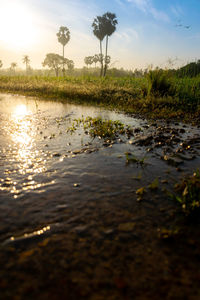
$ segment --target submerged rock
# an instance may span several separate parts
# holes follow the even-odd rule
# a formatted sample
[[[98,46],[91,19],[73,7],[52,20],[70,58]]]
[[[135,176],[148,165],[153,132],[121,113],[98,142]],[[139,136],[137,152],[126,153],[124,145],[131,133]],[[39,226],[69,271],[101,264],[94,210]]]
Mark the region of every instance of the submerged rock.
[[[176,167],[183,163],[184,161],[181,159],[175,156],[171,156],[165,155],[161,157],[164,161],[165,161],[170,165]]]
[[[142,146],[147,146],[151,144],[153,139],[153,136],[151,135],[146,135],[148,136],[143,136],[136,140],[135,143],[136,144]]]

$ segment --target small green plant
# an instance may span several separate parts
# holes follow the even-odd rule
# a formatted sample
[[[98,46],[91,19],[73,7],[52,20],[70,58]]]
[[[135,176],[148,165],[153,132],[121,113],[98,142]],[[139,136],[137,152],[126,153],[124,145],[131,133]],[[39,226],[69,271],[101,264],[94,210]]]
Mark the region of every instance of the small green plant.
[[[109,138],[113,139],[114,138],[119,134],[123,134],[125,133],[125,129],[123,124],[121,122],[117,121],[107,120],[103,120],[103,119],[99,117],[95,118],[87,117],[84,121],[83,119],[84,124],[84,128],[89,129],[89,134],[93,137],[100,136],[98,137],[105,138]]]
[[[125,154],[126,158],[126,162],[127,164],[132,163],[136,163],[142,165],[146,164],[145,163],[146,157],[144,157],[140,159],[138,158],[133,154],[129,152],[126,152]]]
[[[189,176],[185,178],[180,182],[182,183],[177,183],[175,186],[175,190],[178,194],[174,196],[175,200],[179,202],[180,203],[185,214],[188,215],[195,211],[200,211],[200,173],[198,168],[197,171],[191,176]]]
[[[106,138],[112,140],[116,138],[121,134],[128,134],[130,133],[130,129],[127,125],[126,129],[124,125],[119,121],[105,120],[100,117],[93,118],[88,116],[88,117],[84,118],[84,117],[77,119],[74,120],[71,127],[67,129],[67,132],[69,132],[73,133],[76,129],[82,125],[84,130],[93,138],[98,137],[105,139]]]
[[[158,178],[155,178],[153,182],[152,183],[148,185],[149,189],[153,191],[157,190],[159,185],[159,181]]]
[[[72,123],[72,126],[68,128],[67,128],[66,132],[69,133],[67,132],[71,133],[71,135],[75,132],[77,128],[76,127],[74,123]]]

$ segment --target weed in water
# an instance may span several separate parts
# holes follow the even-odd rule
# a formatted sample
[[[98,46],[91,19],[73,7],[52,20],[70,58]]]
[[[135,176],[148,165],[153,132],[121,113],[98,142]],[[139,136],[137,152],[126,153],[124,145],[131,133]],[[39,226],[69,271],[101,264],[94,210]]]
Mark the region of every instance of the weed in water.
[[[133,154],[129,152],[126,152],[125,154],[126,158],[126,162],[127,164],[134,163],[140,164],[142,167],[145,163],[146,157],[144,157],[140,159],[138,158]]]
[[[72,133],[79,127],[82,126],[85,132],[95,139],[95,137],[104,138],[102,139],[108,138],[112,140],[116,139],[119,135],[126,134],[127,132],[127,128],[119,121],[105,120],[99,117],[95,118],[89,117],[85,117],[87,118],[81,117],[83,118],[75,119],[73,122],[72,126],[66,130]],[[130,131],[129,127],[128,130]]]
[[[181,204],[183,212],[187,215],[189,215],[194,212],[200,212],[200,173],[198,168],[197,171],[191,176],[189,176],[183,179],[182,180],[181,182],[176,184],[175,187],[176,195],[172,195],[174,199]]]
[[[142,199],[145,192],[146,193],[145,187],[140,187],[142,188],[137,189],[136,194],[137,196],[137,200],[139,203]]]
[[[158,178],[154,178],[156,179],[150,184],[149,184],[148,188],[149,186],[149,189],[153,191],[158,189],[159,182]]]

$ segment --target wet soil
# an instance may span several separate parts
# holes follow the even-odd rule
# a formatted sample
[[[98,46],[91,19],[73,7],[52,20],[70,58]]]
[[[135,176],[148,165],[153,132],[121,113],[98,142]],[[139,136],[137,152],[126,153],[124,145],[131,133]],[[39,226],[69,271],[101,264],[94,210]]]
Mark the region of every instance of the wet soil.
[[[191,174],[199,166],[200,136],[198,127],[172,122],[155,122],[133,118],[119,114],[90,107],[84,107],[48,102],[40,102],[22,97],[1,95],[0,108],[1,131],[0,136],[0,289],[1,299],[160,299],[200,299],[200,258],[199,219],[185,216],[177,203],[169,197],[169,192],[173,192],[173,185],[187,174]],[[99,116],[108,119],[119,120],[133,128],[128,134],[117,136],[112,140],[106,139],[92,138],[80,127],[72,135],[67,131],[74,119],[82,115]],[[136,161],[127,160],[127,155],[137,157]],[[157,179],[158,185],[153,189],[151,183]],[[144,187],[142,195],[137,191]]]

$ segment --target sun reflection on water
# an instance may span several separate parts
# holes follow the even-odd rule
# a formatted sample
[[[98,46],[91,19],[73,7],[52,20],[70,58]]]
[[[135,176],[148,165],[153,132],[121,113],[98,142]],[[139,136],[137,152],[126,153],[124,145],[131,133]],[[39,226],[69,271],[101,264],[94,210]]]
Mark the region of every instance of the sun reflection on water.
[[[32,147],[34,131],[34,127],[32,127],[32,123],[30,117],[30,111],[28,111],[26,105],[17,105],[12,115],[12,118],[14,122],[14,127],[15,127],[12,133],[12,138],[13,142],[18,143],[18,147],[20,151],[20,149],[30,150]],[[25,154],[26,150],[24,153]]]
[[[13,175],[16,173],[11,171],[10,176],[15,176],[9,180],[9,184],[5,183],[0,189],[9,190],[13,194],[15,199],[21,191],[37,189],[45,185],[47,185],[32,179],[34,175],[42,173],[46,171],[46,160],[43,153],[36,148],[37,128],[36,120],[34,120],[33,112],[29,110],[25,104],[20,104],[15,107],[11,113],[10,118],[10,125],[8,131],[8,133],[12,142],[12,151],[9,160],[10,162],[15,163],[17,171],[17,175]],[[16,176],[20,176],[20,182],[14,178]],[[23,179],[22,175],[28,175]]]

